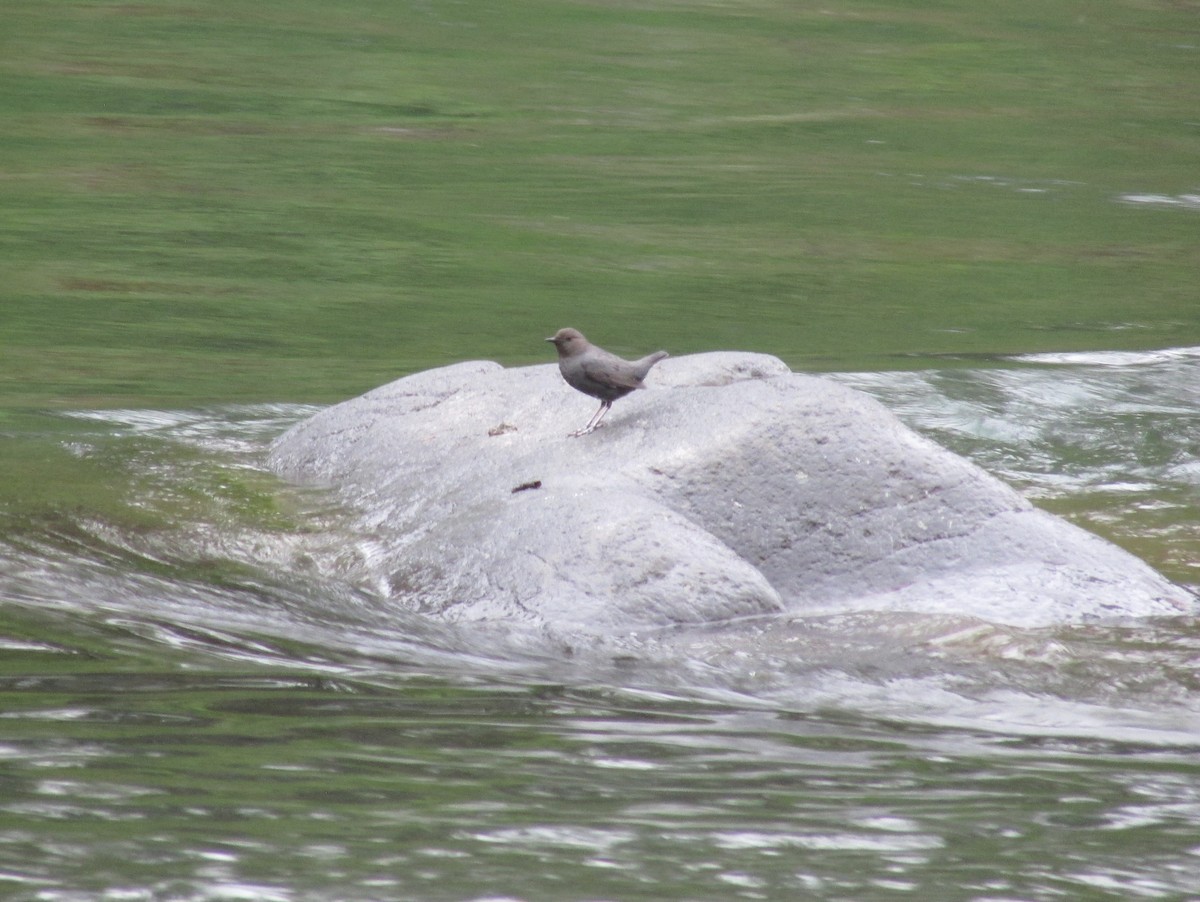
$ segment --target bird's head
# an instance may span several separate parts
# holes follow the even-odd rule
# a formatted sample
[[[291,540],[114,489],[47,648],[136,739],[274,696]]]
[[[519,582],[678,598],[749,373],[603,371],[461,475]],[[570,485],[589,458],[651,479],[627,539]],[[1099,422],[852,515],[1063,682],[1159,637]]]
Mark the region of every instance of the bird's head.
[[[560,356],[566,357],[583,352],[588,346],[587,339],[577,330],[569,327],[560,329],[555,335],[544,340],[554,344]]]

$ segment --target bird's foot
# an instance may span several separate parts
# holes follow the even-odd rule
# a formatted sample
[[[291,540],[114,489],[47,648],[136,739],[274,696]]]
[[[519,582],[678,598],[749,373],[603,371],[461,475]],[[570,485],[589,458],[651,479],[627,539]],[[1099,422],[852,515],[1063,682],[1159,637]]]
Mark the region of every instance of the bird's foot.
[[[602,423],[592,423],[594,424],[589,424],[580,429],[568,434],[568,437],[578,437],[589,434],[601,427]]]

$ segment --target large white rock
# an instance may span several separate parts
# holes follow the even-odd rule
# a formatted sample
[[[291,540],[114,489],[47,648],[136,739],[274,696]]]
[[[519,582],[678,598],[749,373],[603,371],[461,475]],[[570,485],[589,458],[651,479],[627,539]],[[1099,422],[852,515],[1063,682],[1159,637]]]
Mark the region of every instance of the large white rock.
[[[352,568],[394,602],[444,619],[526,625],[557,635],[622,635],[660,628],[837,611],[904,611],[960,615],[1027,627],[1105,617],[1177,614],[1192,608],[1193,599],[1130,554],[1033,506],[986,472],[916,434],[868,396],[831,381],[792,373],[776,358],[741,353],[715,353],[665,360],[651,372],[646,390],[617,401],[604,426],[589,436],[567,437],[593,413],[595,402],[565,386],[554,365],[507,369],[490,362],[465,363],[412,375],[321,412],[282,435],[271,451],[272,468],[292,481],[334,487],[359,516]]]

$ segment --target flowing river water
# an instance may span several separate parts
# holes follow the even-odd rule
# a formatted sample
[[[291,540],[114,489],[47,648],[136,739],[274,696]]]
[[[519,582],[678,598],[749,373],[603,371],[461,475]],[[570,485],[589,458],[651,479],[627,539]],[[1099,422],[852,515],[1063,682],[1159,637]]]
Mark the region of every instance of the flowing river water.
[[[189,411],[90,411],[0,420],[9,448],[0,565],[0,897],[35,900],[638,900],[778,899],[1015,901],[1200,899],[1200,633],[1195,617],[1022,630],[971,620],[967,598],[961,618],[861,614],[810,618],[793,658],[775,661],[591,660],[471,635],[396,608],[327,565],[352,536],[340,511],[322,494],[279,485],[263,468],[269,441],[312,408],[263,406]],[[1200,584],[1200,348],[1140,354],[1082,354],[989,361],[987,366],[833,376],[877,396],[907,422],[1010,482],[1041,504],[1124,545],[1194,592]]]

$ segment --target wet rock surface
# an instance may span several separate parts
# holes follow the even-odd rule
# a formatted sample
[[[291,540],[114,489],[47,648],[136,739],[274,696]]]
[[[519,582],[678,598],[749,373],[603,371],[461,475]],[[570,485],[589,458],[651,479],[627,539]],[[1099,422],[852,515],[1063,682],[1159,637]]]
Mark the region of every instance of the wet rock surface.
[[[650,372],[647,388],[617,402],[604,425],[589,436],[566,436],[589,413],[591,401],[564,385],[554,364],[520,368],[473,361],[415,374],[327,409],[286,432],[272,447],[271,467],[290,481],[332,487],[356,513],[355,575],[399,605],[454,622],[482,621],[526,626],[560,635],[616,635],[765,618],[781,622],[808,614],[873,611],[949,614],[1023,627],[1096,618],[1179,614],[1193,599],[1127,552],[1035,507],[985,471],[913,432],[869,396],[829,380],[792,373],[775,357],[723,352],[667,359]]]

